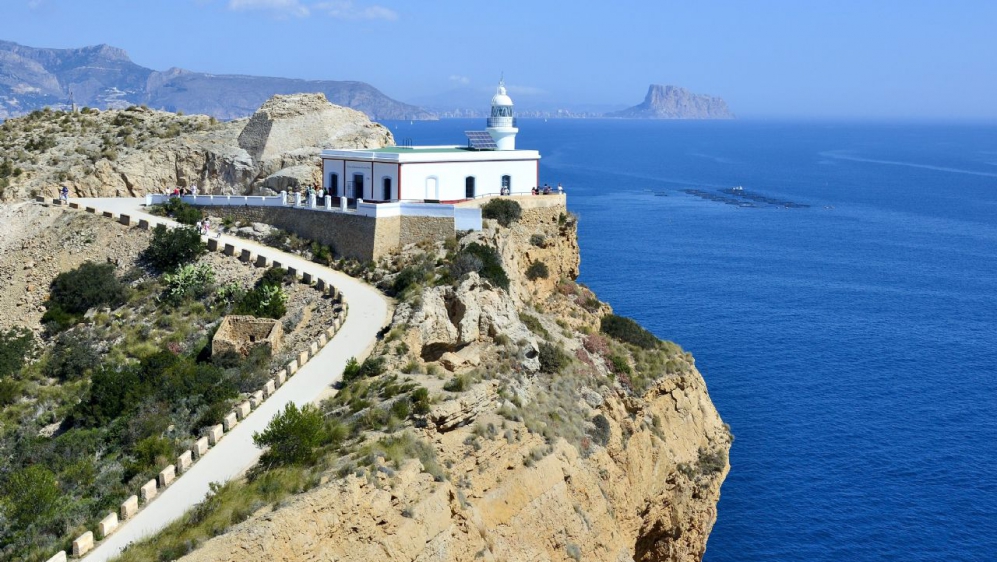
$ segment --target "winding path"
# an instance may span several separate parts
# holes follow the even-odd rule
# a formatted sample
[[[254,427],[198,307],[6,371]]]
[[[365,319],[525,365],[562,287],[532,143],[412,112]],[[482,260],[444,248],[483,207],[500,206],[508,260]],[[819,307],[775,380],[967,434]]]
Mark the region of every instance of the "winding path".
[[[293,255],[240,238],[222,236],[220,242],[227,242],[327,280],[340,290],[349,305],[349,313],[342,328],[326,346],[258,408],[229,432],[201,459],[132,518],[123,522],[119,528],[82,559],[88,562],[102,562],[113,559],[129,544],[153,534],[180,517],[193,506],[204,499],[212,482],[225,482],[240,475],[255,464],[262,452],[252,442],[253,433],[262,430],[286,403],[293,402],[299,406],[316,401],[327,395],[334,383],[338,381],[349,358],[366,356],[374,344],[377,334],[389,321],[390,303],[378,290],[356,279]],[[105,199],[72,199],[83,207],[95,207],[99,212],[106,211],[149,220],[151,225],[159,223],[170,224],[169,220],[144,213],[141,209],[142,199],[109,198]]]

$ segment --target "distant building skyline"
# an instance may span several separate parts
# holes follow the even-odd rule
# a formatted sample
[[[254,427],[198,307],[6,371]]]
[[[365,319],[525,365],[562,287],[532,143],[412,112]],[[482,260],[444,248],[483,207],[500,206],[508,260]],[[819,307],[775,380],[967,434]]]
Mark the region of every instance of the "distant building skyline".
[[[808,118],[997,119],[997,42],[992,39],[992,22],[997,21],[997,3],[964,0],[892,2],[846,0],[823,4],[778,0],[747,2],[718,0],[706,3],[622,1],[574,5],[509,0],[499,4],[386,0],[182,0],[166,3],[147,0],[10,0],[6,6],[4,39],[34,47],[73,48],[104,43],[125,49],[135,63],[161,71],[174,66],[201,72],[367,82],[399,101],[422,104],[434,99],[458,98],[451,90],[490,90],[504,71],[509,90],[520,106],[621,107],[639,104],[651,83],[681,86],[693,92],[722,97],[740,118]]]

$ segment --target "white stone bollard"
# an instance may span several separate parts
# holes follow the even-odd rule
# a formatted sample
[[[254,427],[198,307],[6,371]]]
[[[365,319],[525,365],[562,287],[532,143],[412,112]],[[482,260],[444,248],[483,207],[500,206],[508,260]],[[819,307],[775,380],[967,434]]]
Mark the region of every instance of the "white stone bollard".
[[[148,502],[155,498],[158,492],[157,489],[157,481],[154,479],[149,481],[140,488],[140,496],[143,502],[147,503]]]
[[[340,197],[340,211],[342,212],[346,212],[347,208],[347,199],[344,195],[343,197]]]
[[[295,207],[300,207],[301,205],[301,193],[299,192],[294,194],[294,203]]]
[[[169,465],[161,471],[158,476],[159,487],[164,488],[170,484],[175,480],[176,474],[176,469],[174,465]]]
[[[264,393],[267,398],[273,395],[276,389],[276,383],[275,379],[271,379],[264,385]]]
[[[327,195],[325,196],[324,197],[324,205],[326,210],[331,210],[332,199],[331,196]]]
[[[284,385],[287,379],[287,369],[283,369],[277,372],[274,379],[277,388]]]
[[[223,420],[223,426],[225,431],[228,432],[238,424],[238,418],[237,413],[234,411],[227,414]]]
[[[299,355],[298,360],[299,366],[303,366],[307,363],[309,359],[309,355],[308,351],[302,351]]]
[[[262,390],[255,392],[250,398],[250,405],[253,410],[256,410],[263,402],[264,398]]]
[[[209,438],[205,436],[196,441],[194,445],[191,450],[196,458],[201,458],[208,451],[209,443]]]
[[[252,409],[251,403],[247,400],[240,404],[236,408],[236,413],[240,421],[245,419],[248,416]]]
[[[94,543],[94,537],[93,532],[89,531],[81,535],[73,541],[72,545],[74,557],[80,557],[93,549]]]
[[[298,364],[296,360],[291,360],[293,361],[289,362],[286,368],[288,376],[292,376],[296,373],[298,368]]]
[[[65,551],[60,551],[46,561],[48,562],[67,562],[67,556]]]
[[[192,452],[188,450],[179,455],[176,462],[177,471],[181,474],[185,472],[189,469],[193,462]]]
[[[281,202],[282,206],[286,206],[287,204],[288,197],[287,196],[287,191],[282,191],[280,192]]]
[[[329,339],[333,338],[334,337],[336,333],[336,329],[335,325],[333,325],[326,329],[326,334]]]
[[[308,202],[308,207],[314,209],[316,206],[316,198],[315,194],[310,194],[307,196]]]
[[[126,520],[135,515],[138,511],[138,496],[133,495],[120,505],[120,520]]]
[[[310,356],[314,357],[317,353],[320,347],[318,341],[314,341],[310,344],[309,348]]]
[[[223,423],[212,427],[208,429],[208,435],[207,435],[210,446],[215,446],[223,435],[224,427]]]
[[[318,342],[319,346],[324,348],[327,344],[328,340],[325,333],[321,333],[319,336]]]
[[[98,525],[98,536],[102,539],[106,538],[118,528],[118,517],[116,513],[112,513],[102,519]]]

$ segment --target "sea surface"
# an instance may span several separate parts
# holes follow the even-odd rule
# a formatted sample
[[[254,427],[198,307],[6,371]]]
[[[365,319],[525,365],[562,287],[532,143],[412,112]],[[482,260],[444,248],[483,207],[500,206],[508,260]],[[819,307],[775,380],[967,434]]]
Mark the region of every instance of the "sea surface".
[[[735,435],[717,521],[707,548],[706,561],[997,561],[997,125],[886,123],[774,122],[667,122],[598,120],[520,120],[519,147],[541,150],[541,182],[564,183],[570,209],[580,216],[581,279],[620,314],[633,317],[660,337],[675,341],[694,354],[715,404]],[[411,138],[416,144],[463,143],[463,130],[484,128],[479,120],[387,123],[398,139]],[[746,192],[809,207],[731,205],[687,194],[684,188],[713,193],[738,185]]]

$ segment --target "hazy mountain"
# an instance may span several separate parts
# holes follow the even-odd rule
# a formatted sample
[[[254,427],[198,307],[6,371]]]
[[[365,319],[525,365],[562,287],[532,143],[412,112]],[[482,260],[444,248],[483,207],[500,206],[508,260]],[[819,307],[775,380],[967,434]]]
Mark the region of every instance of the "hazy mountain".
[[[630,108],[615,112],[607,113],[605,117],[620,118],[657,119],[731,119],[735,116],[730,112],[726,103],[722,98],[699,94],[695,94],[681,87],[657,85],[652,84],[649,88],[643,103]]]
[[[495,92],[495,86],[476,86],[466,85],[435,94],[413,98],[413,102],[435,113],[441,118],[484,118],[490,114],[490,101]],[[625,105],[590,104],[559,100],[552,93],[519,93],[514,88],[509,90],[515,104],[515,112],[518,117],[531,118],[573,118],[600,117],[606,112],[622,108]]]
[[[0,118],[22,115],[46,106],[68,107],[70,91],[78,105],[104,109],[143,105],[158,109],[211,115],[224,120],[248,116],[272,95],[320,91],[333,103],[362,111],[373,119],[434,119],[434,115],[420,108],[391,99],[369,84],[351,81],[317,81],[237,75],[215,75],[173,68],[163,72],[148,69],[132,62],[125,51],[106,45],[69,49],[49,49],[28,47],[0,40]]]

